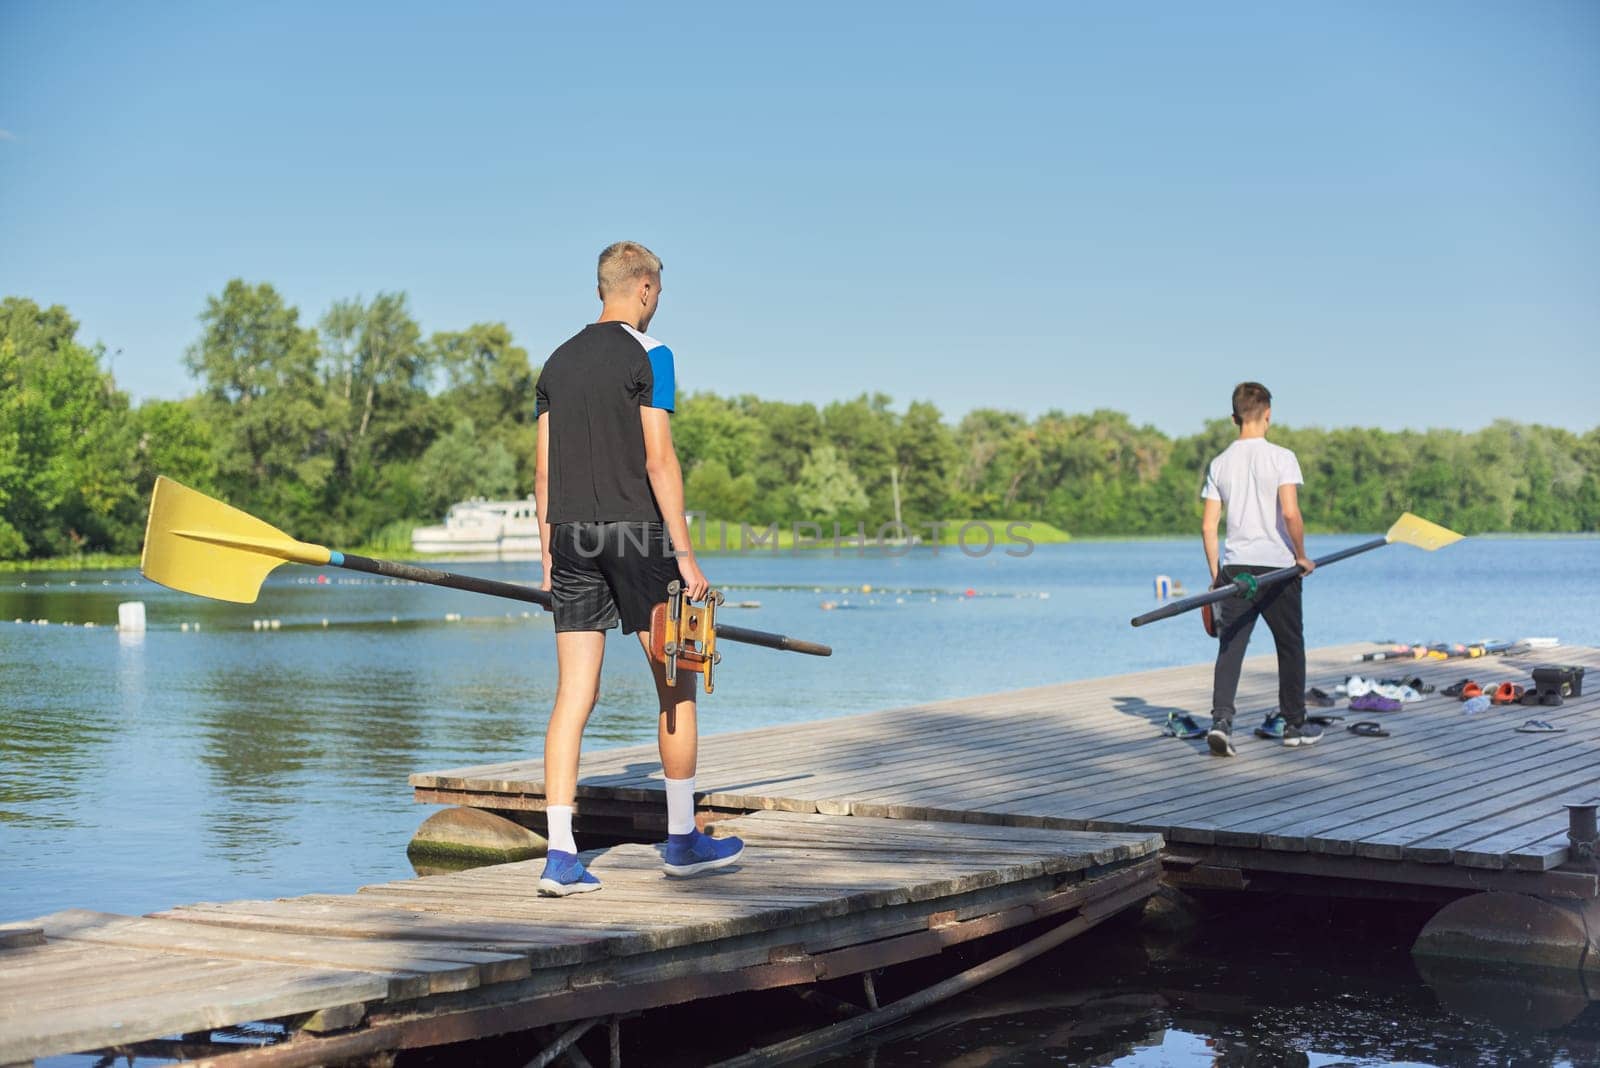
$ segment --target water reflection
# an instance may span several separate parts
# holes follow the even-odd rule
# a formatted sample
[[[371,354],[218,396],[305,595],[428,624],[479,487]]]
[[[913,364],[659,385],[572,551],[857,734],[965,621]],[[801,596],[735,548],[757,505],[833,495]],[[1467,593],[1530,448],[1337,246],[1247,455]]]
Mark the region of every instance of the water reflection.
[[[1213,1066],[1386,1064],[1563,1066],[1600,1064],[1600,1009],[1581,975],[1495,973],[1472,964],[1413,963],[1406,948],[1429,912],[1378,903],[1275,903],[1252,895],[1209,912],[1197,933],[1185,938],[1120,924],[1094,931],[1061,950],[877,1038],[829,1064],[1019,1065],[1053,1063],[1080,1066]]]

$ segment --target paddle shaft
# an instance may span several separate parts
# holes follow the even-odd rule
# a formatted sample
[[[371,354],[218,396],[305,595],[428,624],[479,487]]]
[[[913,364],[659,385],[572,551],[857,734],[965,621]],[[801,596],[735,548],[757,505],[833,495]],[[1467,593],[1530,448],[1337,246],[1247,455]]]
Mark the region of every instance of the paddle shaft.
[[[553,608],[552,595],[547,591],[517,584],[441,571],[410,564],[374,559],[358,555],[333,552],[329,563],[345,569],[532,603],[548,610]],[[716,627],[718,639],[817,656],[830,656],[832,651],[829,646],[761,630],[720,624]]]
[[[1250,584],[1246,581],[1236,580],[1221,587],[1161,607],[1131,619],[1132,626],[1137,627],[1235,597],[1249,596]],[[1339,561],[1389,544],[1387,537],[1381,537],[1331,553],[1313,561],[1320,568]],[[1257,591],[1301,575],[1302,569],[1296,564],[1269,572],[1254,579]]]

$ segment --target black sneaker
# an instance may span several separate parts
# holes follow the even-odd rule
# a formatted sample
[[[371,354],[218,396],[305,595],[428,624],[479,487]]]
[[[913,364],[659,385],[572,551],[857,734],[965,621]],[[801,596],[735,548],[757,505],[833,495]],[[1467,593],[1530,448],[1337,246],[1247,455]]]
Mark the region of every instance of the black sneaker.
[[[1322,739],[1323,733],[1321,729],[1309,724],[1297,727],[1289,724],[1285,729],[1282,744],[1287,747],[1312,746]]]
[[[1225,757],[1231,757],[1236,755],[1229,732],[1224,729],[1213,727],[1206,735],[1206,742],[1213,755]]]

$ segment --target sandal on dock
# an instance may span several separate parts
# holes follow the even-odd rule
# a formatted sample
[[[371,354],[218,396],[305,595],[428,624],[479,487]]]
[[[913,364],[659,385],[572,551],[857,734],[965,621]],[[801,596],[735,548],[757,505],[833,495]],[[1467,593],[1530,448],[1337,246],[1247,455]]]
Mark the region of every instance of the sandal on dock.
[[[1305,717],[1307,722],[1321,726],[1331,726],[1345,719],[1342,715],[1317,713],[1318,714],[1309,714]]]
[[[1530,719],[1514,729],[1518,732],[1525,733],[1557,733],[1564,732],[1566,728],[1553,725],[1547,721]]]
[[[1347,729],[1350,733],[1366,737],[1390,737],[1390,732],[1382,727],[1377,721],[1359,721],[1349,725]]]
[[[1335,698],[1319,688],[1313,687],[1306,691],[1305,698],[1307,704],[1316,707],[1333,707],[1337,704]]]
[[[1465,693],[1467,687],[1473,687],[1475,691],[1481,692],[1476,683],[1470,679],[1463,679],[1446,687],[1439,691],[1442,696],[1456,697],[1465,700],[1467,696],[1473,696]]]
[[[1494,705],[1507,705],[1520,703],[1525,695],[1524,687],[1510,682],[1503,682],[1494,690],[1491,700]]]
[[[1169,712],[1165,729],[1168,734],[1174,737],[1182,739],[1191,739],[1204,737],[1207,732],[1207,728],[1200,725],[1190,713]]]

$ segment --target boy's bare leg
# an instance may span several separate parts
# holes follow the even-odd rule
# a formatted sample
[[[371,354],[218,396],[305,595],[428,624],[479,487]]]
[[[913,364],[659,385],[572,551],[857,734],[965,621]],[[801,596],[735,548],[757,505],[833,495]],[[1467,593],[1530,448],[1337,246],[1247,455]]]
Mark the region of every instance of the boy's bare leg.
[[[556,633],[558,664],[558,690],[544,741],[545,789],[547,805],[570,806],[574,803],[583,731],[597,699],[606,638],[603,631],[573,631]]]
[[[641,633],[641,642],[649,660],[658,695],[658,741],[665,781],[668,839],[663,848],[663,870],[668,876],[687,877],[723,868],[738,862],[743,854],[743,841],[736,836],[725,835],[712,838],[698,831],[695,810],[695,784],[698,744],[695,673],[680,670],[676,686],[667,684],[664,666],[650,657],[649,633]]]
[[[650,636],[648,631],[640,631],[639,637],[653,676],[658,697],[658,743],[665,778],[677,780],[691,779],[696,775],[697,763],[696,674],[686,671],[679,671],[676,686],[667,684],[664,665],[650,655]]]

